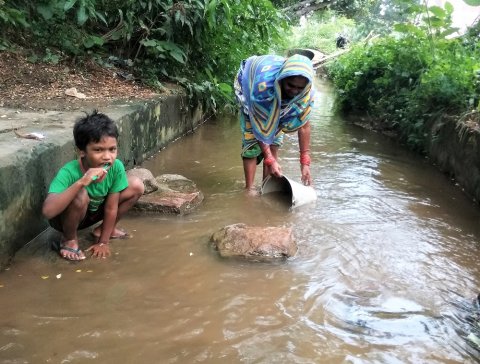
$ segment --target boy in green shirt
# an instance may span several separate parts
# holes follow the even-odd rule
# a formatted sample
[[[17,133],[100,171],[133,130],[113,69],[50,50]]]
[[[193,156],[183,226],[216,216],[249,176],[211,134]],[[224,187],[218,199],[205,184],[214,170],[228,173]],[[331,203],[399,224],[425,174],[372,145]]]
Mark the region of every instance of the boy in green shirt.
[[[117,148],[118,130],[114,122],[107,116],[95,110],[91,115],[87,115],[76,122],[73,129],[74,141],[79,153],[79,159],[68,162],[60,169],[51,183],[48,194],[43,205],[42,212],[49,221],[51,226],[64,234],[57,251],[64,259],[76,261],[86,259],[85,253],[79,249],[77,231],[88,227],[102,220],[102,224],[91,231],[95,238],[95,243],[87,249],[94,257],[105,258],[110,255],[109,239],[126,237],[129,235],[115,226],[123,214],[127,212],[136,202],[144,192],[143,182],[138,178],[133,176],[127,177],[123,163],[117,159]]]

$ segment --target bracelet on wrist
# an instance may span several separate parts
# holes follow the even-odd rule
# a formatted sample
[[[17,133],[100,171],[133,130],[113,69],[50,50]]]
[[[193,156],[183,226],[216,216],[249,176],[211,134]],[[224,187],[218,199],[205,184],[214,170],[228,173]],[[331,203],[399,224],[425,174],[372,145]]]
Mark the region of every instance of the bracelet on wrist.
[[[275,158],[271,155],[267,157],[264,160],[264,164],[269,167],[275,163]]]
[[[311,160],[310,156],[309,155],[305,153],[306,154],[301,154],[300,159],[300,163],[301,165],[310,166]]]

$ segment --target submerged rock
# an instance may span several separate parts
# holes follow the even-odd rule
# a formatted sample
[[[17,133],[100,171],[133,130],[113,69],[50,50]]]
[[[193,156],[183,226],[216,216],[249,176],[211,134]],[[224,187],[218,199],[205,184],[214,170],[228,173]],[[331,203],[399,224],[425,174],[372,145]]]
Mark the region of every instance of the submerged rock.
[[[150,172],[150,176],[147,172],[142,171],[139,177],[143,180],[146,190],[148,185],[157,188],[149,193],[145,192],[140,198],[134,206],[134,210],[139,211],[181,215],[188,214],[201,204],[204,198],[203,193],[199,190],[194,182],[180,175],[166,174],[158,176],[155,179],[149,170],[144,170]],[[142,169],[134,169],[130,171],[138,171]]]
[[[243,257],[252,260],[268,261],[288,258],[294,256],[297,251],[297,245],[291,228],[281,227],[265,227],[249,226],[240,223],[226,226],[213,234],[211,240],[222,257]]]

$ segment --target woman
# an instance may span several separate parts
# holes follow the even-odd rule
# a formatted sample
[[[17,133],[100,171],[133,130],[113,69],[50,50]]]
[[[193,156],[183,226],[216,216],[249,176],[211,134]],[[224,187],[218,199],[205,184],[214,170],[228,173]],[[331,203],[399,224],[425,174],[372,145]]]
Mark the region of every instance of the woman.
[[[253,184],[256,170],[256,165],[263,160],[263,179],[270,174],[279,177],[283,175],[278,160],[278,150],[283,141],[283,134],[298,131],[298,137],[300,150],[301,180],[306,185],[311,185],[309,146],[310,142],[310,126],[309,119],[313,104],[314,92],[313,81],[314,73],[311,61],[306,56],[294,55],[288,58],[272,55],[253,56],[243,61],[235,79],[235,92],[240,108],[240,118],[242,133],[242,155],[247,191],[255,191]]]

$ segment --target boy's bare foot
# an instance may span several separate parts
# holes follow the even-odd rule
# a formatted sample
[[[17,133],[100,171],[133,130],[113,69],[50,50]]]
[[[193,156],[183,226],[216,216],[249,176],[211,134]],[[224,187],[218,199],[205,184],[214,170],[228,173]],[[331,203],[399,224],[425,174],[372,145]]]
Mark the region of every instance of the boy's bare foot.
[[[110,237],[110,239],[125,239],[131,236],[125,231],[117,228],[115,228],[112,233]],[[92,235],[96,238],[98,239],[100,236],[102,229],[102,227],[100,226],[98,227],[97,227],[92,231]]]
[[[78,244],[78,240],[74,239],[70,240],[61,242],[58,248],[58,252],[62,258],[72,261],[80,261],[86,259],[86,257],[82,250],[79,248]]]

